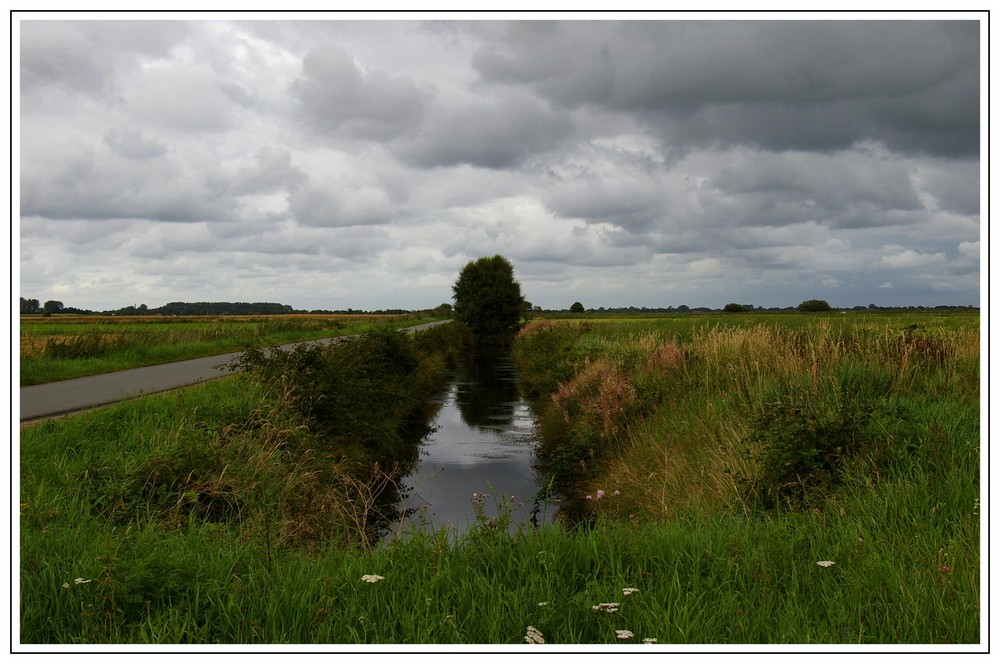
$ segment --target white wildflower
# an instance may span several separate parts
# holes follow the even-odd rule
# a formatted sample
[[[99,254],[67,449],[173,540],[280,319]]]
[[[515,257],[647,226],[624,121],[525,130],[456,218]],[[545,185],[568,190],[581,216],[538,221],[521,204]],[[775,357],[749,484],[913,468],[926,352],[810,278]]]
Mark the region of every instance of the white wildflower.
[[[626,597],[627,596],[636,592],[638,592],[638,589],[633,587],[628,587],[623,589],[623,593]]]
[[[633,631],[625,630],[616,630],[616,635],[618,639],[628,639],[634,637]]]
[[[368,583],[376,583],[382,580],[384,580],[384,576],[375,575],[371,575],[365,574],[367,575],[362,576],[361,580]]]
[[[647,644],[653,644],[657,643],[657,639],[655,638],[644,638],[643,640],[642,638],[642,643]]]
[[[68,582],[66,582],[62,584],[62,588],[64,589],[68,589],[70,587]]]
[[[617,603],[600,603],[600,604],[592,606],[592,611],[596,612],[603,611],[609,613],[617,612],[621,604]]]
[[[540,607],[544,607],[548,605],[548,602],[546,601],[542,601],[544,602],[539,602],[538,605]]]
[[[75,584],[80,585],[89,583],[93,581],[94,580],[90,579],[76,578],[74,581]]]
[[[542,633],[533,626],[528,626],[526,631],[525,642],[531,644],[544,644],[545,642]]]
[[[819,566],[827,568],[832,566],[835,565],[835,561],[826,560],[822,560],[824,561],[818,561],[816,564]]]

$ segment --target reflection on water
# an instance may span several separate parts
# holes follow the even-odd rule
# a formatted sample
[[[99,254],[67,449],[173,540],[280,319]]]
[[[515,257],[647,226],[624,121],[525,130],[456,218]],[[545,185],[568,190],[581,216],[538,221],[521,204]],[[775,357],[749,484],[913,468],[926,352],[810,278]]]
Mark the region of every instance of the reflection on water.
[[[509,356],[469,360],[459,367],[447,390],[436,402],[437,410],[430,423],[432,430],[421,440],[416,468],[403,479],[400,488],[404,497],[399,510],[407,515],[394,531],[402,532],[415,527],[438,529],[444,526],[458,533],[463,533],[476,518],[471,499],[474,493],[488,493],[484,512],[490,516],[496,515],[496,499],[514,497],[512,515],[514,524],[529,522],[533,516],[539,521],[550,520],[555,512],[554,505],[534,505],[533,500],[540,487],[532,464],[535,439],[535,422],[529,406],[521,397],[513,362]]]

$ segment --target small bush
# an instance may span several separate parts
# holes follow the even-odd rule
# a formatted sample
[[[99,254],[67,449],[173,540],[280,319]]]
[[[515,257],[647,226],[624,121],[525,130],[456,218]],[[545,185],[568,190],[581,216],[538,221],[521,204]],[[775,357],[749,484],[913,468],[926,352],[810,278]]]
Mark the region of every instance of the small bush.
[[[759,469],[757,477],[744,481],[744,489],[750,499],[755,499],[766,509],[782,506],[794,510],[813,505],[838,483],[846,463],[853,458],[872,449],[874,440],[868,425],[875,410],[871,402],[857,398],[852,390],[846,389],[832,399],[807,391],[789,394],[764,406],[749,437],[750,446],[760,450],[755,454]]]
[[[398,445],[400,425],[421,408],[425,395],[418,394],[412,383],[422,365],[412,338],[387,329],[372,332],[347,342],[327,345],[315,344],[300,344],[287,351],[277,348],[267,351],[249,350],[241,355],[235,364],[266,384],[272,384],[286,394],[291,406],[307,421],[313,432],[329,440],[331,444],[360,444],[372,450],[379,459]]]

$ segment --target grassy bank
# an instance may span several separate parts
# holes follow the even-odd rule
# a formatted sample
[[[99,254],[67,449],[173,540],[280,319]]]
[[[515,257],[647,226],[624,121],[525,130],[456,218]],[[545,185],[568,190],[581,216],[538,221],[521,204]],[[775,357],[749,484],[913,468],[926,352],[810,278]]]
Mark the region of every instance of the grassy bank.
[[[882,320],[858,326],[808,316],[789,325],[726,324],[720,319],[682,336],[669,320],[533,323],[516,343],[522,378],[543,404],[541,455],[569,496],[581,526],[557,525],[507,536],[506,523],[485,518],[456,544],[444,533],[401,538],[376,546],[380,515],[420,423],[394,406],[416,403],[448,360],[447,326],[415,336],[411,346],[377,343],[354,355],[368,359],[332,372],[310,353],[285,355],[280,367],[248,355],[248,372],[217,382],[24,428],[20,443],[20,641],[26,643],[245,644],[525,644],[526,639],[555,644],[727,644],[932,644],[945,648],[980,642],[978,319],[968,318],[906,331],[912,321]],[[389,388],[369,368],[402,352],[411,389],[376,399]],[[355,389],[354,397],[329,403],[318,396]],[[352,403],[372,417],[351,417]]]
[[[138,316],[58,316],[52,317],[22,316],[20,324],[20,385],[25,386],[158,364],[241,351],[249,347],[264,347],[345,335],[360,334],[383,327],[399,328],[429,322],[435,319],[417,315],[384,316],[378,315],[275,315],[271,316],[194,316],[190,317]]]
[[[978,642],[978,623],[961,584],[929,569],[898,574],[898,564],[881,552],[857,550],[839,539],[843,533],[807,519],[743,523],[690,516],[661,526],[608,524],[570,536],[554,528],[513,539],[473,533],[453,546],[444,537],[417,536],[371,552],[330,548],[306,552],[282,549],[268,557],[262,541],[238,544],[202,527],[166,533],[150,524],[137,524],[129,537],[118,540],[78,531],[96,557],[67,557],[63,565],[42,565],[21,588],[33,598],[22,607],[22,639],[53,643],[338,644],[524,644],[530,625],[550,644],[639,644],[651,638],[658,644],[949,644]],[[80,551],[82,545],[61,541],[58,547]],[[815,565],[829,556],[838,564],[827,568]],[[950,560],[956,567],[970,561]]]
[[[615,480],[642,488],[642,495],[669,495],[669,502],[643,501],[632,506],[652,516],[667,516],[678,503],[696,505],[712,511],[754,500],[796,507],[825,496],[842,474],[865,462],[873,473],[902,468],[907,460],[945,465],[954,459],[919,456],[929,450],[979,452],[980,343],[978,317],[950,316],[929,321],[915,317],[817,317],[801,315],[753,323],[720,317],[689,328],[679,328],[676,321],[559,322],[537,321],[523,330],[516,349],[522,379],[539,402],[546,453],[577,462],[567,478],[580,485],[575,493],[596,491],[595,482]],[[628,476],[626,468],[642,469],[657,482],[647,487],[639,476]],[[790,468],[789,476],[773,474],[775,465]],[[553,473],[568,464],[553,464]]]

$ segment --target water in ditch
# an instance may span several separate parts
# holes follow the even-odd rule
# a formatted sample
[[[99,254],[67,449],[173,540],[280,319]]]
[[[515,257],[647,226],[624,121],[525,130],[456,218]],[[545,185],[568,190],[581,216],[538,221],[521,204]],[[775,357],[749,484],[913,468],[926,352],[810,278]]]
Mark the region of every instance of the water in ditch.
[[[401,481],[400,521],[393,527],[390,537],[415,529],[438,530],[444,527],[456,535],[466,532],[477,516],[473,498],[487,493],[481,500],[485,517],[496,517],[500,500],[512,516],[511,529],[554,520],[557,507],[553,501],[535,500],[542,483],[533,466],[536,437],[534,416],[526,400],[522,398],[513,361],[509,356],[468,359],[459,366],[447,389],[432,404],[430,431],[419,443],[418,458],[414,470]]]

